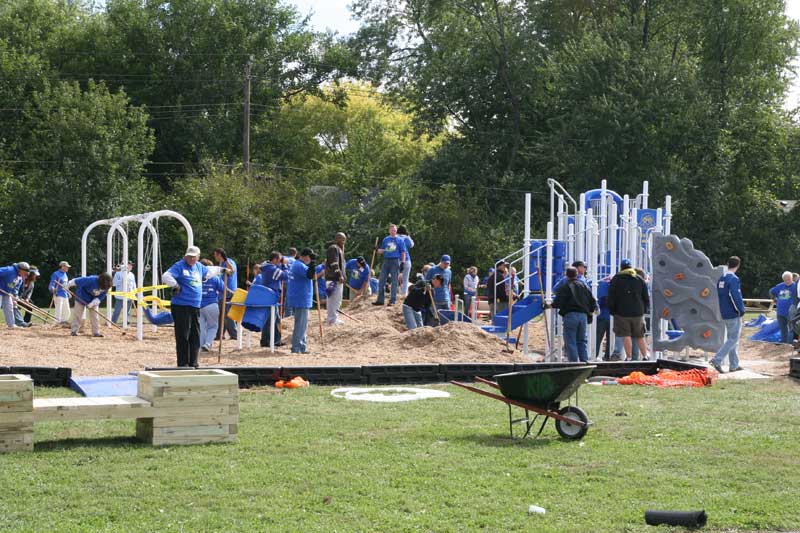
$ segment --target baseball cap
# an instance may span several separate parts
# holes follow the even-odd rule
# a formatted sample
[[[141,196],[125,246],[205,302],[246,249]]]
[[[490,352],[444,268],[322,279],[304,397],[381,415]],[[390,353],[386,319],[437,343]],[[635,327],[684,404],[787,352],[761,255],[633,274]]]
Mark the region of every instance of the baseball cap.
[[[39,276],[41,275],[38,269],[34,268],[32,268],[29,273],[31,275],[35,276]]]
[[[66,261],[61,261],[59,264],[59,268],[65,266],[69,268],[71,268],[71,265]]]
[[[199,257],[201,255],[199,247],[193,246],[189,246],[186,251],[185,256]]]
[[[315,254],[311,248],[304,248],[300,251],[299,256],[307,256],[309,257]]]
[[[577,260],[573,262],[571,266],[575,268],[581,267],[585,267],[587,266],[585,262],[581,260]]]
[[[15,267],[19,270],[30,271],[30,267],[29,263],[22,261],[23,262],[18,262]]]
[[[358,256],[356,259],[358,264],[363,265],[367,264],[366,263],[366,259],[362,256]]]
[[[632,265],[630,260],[628,259],[622,259],[620,262],[620,267],[624,269],[625,268],[630,268]]]
[[[440,262],[452,263],[451,262],[451,258],[449,255],[445,254],[446,255],[442,255]]]

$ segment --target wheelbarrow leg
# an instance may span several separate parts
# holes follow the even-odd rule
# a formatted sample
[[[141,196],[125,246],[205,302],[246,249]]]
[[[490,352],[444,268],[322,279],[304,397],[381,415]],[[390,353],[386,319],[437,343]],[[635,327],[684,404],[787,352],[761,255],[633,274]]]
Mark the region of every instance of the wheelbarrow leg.
[[[536,435],[537,439],[540,436],[548,420],[548,417],[546,416],[545,415],[542,423]]]

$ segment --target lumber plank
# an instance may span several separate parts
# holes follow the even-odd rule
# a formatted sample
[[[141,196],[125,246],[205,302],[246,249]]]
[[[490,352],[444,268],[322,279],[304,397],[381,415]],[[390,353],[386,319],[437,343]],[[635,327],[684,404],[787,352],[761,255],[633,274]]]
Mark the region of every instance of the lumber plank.
[[[157,397],[174,397],[207,395],[238,395],[238,385],[213,385],[211,386],[189,386],[185,387],[173,386],[166,386],[154,391]]]
[[[228,425],[204,425],[200,426],[164,427],[153,427],[153,438],[158,439],[166,437],[178,437],[182,438],[187,437],[214,436],[223,436],[229,434]]]
[[[152,446],[181,445],[187,445],[213,443],[224,442],[232,442],[236,440],[236,435],[217,435],[213,436],[185,437],[172,437],[152,438]]]
[[[235,404],[238,400],[238,396],[232,395],[195,395],[197,396],[160,397],[153,398],[152,403],[154,408],[189,406],[196,406],[200,407],[210,405],[230,405]]]
[[[32,404],[32,400],[21,400],[23,401],[7,402],[0,402],[0,413],[19,412],[31,411],[33,407]]]
[[[237,415],[220,415],[218,416],[213,416],[199,417],[195,416],[179,417],[161,417],[153,418],[153,427],[163,428],[170,427],[180,427],[206,425],[220,425],[233,424],[237,423],[238,419]]]
[[[33,391],[29,389],[27,390],[19,389],[21,390],[5,390],[0,387],[0,402],[8,402],[29,401],[33,399]]]

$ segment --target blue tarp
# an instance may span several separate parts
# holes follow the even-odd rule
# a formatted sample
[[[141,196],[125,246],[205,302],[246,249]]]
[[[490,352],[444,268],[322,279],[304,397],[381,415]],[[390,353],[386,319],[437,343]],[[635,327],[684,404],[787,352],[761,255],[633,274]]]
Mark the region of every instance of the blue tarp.
[[[757,327],[761,326],[764,322],[768,320],[766,316],[767,315],[761,314],[759,316],[744,323],[744,327]]]
[[[777,343],[781,341],[781,334],[777,320],[773,319],[769,319],[764,321],[763,321],[758,331],[748,338],[751,340]]]
[[[84,377],[74,377],[70,379],[70,388],[87,397],[133,396],[137,396],[137,376],[124,375],[122,376]]]

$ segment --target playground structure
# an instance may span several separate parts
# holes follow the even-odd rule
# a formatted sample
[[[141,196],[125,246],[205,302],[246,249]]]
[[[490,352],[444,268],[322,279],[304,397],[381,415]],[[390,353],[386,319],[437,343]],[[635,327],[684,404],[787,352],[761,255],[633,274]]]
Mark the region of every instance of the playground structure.
[[[519,301],[499,312],[494,302],[492,325],[484,326],[485,330],[519,343],[511,334],[520,329],[523,353],[529,352],[529,322],[542,315],[546,323],[546,359],[563,360],[563,330],[561,318],[554,309],[543,309],[554,300],[554,286],[564,274],[566,266],[580,259],[587,265],[587,282],[595,298],[607,294],[610,278],[618,271],[622,259],[628,259],[634,268],[639,267],[652,276],[651,321],[653,335],[650,342],[650,353],[668,350],[676,351],[689,346],[709,351],[718,348],[724,338],[716,295],[716,282],[724,272],[723,266],[715,268],[701,252],[694,250],[691,241],[670,235],[672,214],[670,196],[665,196],[663,208],[650,208],[649,182],[643,181],[642,192],[631,198],[608,189],[606,180],[602,180],[600,188],[581,193],[577,200],[557,181],[549,178],[550,202],[550,219],[546,224],[546,239],[531,239],[531,193],[525,195],[524,245],[495,263],[495,270],[502,261],[516,269],[522,286]],[[590,360],[596,357],[597,321],[590,325],[587,349]],[[507,281],[489,278],[496,288]],[[608,341],[613,347],[615,338],[611,330]],[[681,318],[685,328],[679,331],[676,326]],[[475,319],[475,307],[467,312]]]
[[[96,227],[105,225],[109,227],[106,240],[106,268],[109,273],[113,272],[115,253],[114,238],[117,234],[121,240],[121,263],[126,269],[129,259],[129,243],[128,234],[129,224],[139,223],[137,243],[137,285],[140,291],[144,285],[146,264],[151,265],[151,289],[156,291],[160,278],[160,245],[158,229],[158,220],[162,217],[168,217],[176,219],[184,226],[187,236],[187,247],[193,245],[194,239],[193,230],[187,219],[179,213],[169,210],[158,211],[95,221],[84,230],[81,243],[81,275],[86,277],[88,257],[87,244],[91,231]],[[137,313],[137,340],[143,340],[143,313]],[[107,312],[107,318],[111,320],[112,306],[112,296],[108,294],[106,298]],[[122,276],[122,293],[128,292],[127,281],[127,276]],[[122,313],[122,320],[123,328],[127,327],[127,313]],[[145,245],[146,230],[151,246],[149,251]],[[157,303],[153,302],[153,312],[157,309]]]
[[[136,419],[136,432],[139,439],[152,445],[199,444],[213,442],[230,442],[236,440],[238,432],[238,376],[217,368],[200,370],[148,371],[138,373],[138,392],[136,396],[117,396],[86,398],[33,398],[33,381],[29,376],[12,374],[0,375],[0,397],[3,408],[0,412],[0,452],[33,451],[34,423],[50,421],[68,421],[106,419]]]

